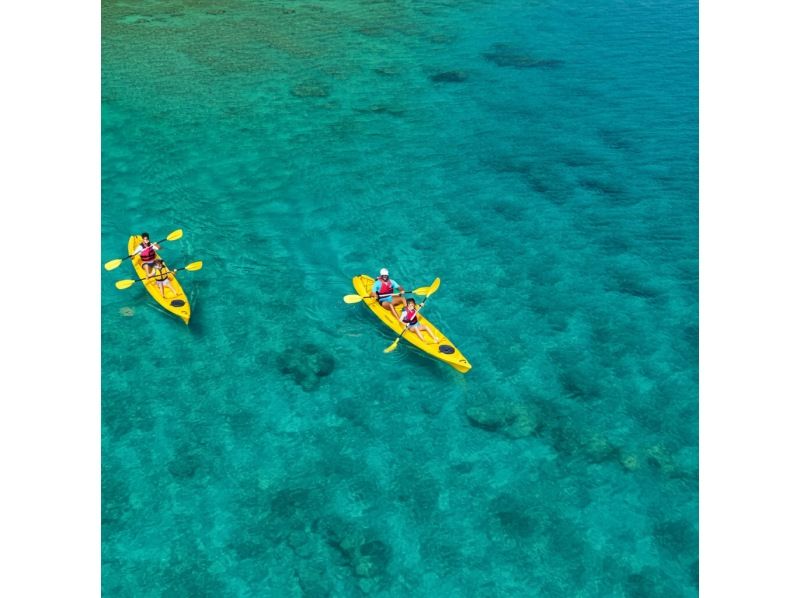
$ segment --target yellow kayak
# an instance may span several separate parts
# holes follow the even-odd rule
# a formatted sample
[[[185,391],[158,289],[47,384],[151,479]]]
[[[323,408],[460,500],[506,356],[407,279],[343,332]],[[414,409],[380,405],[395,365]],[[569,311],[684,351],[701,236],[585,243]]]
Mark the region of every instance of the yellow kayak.
[[[182,319],[184,323],[188,325],[191,312],[188,298],[185,294],[174,273],[170,273],[168,277],[172,287],[164,286],[164,297],[162,297],[161,290],[153,277],[141,282],[155,300],[166,310]],[[142,265],[140,257],[137,255],[130,259],[138,278],[145,278],[147,275]],[[134,235],[129,238],[128,255],[132,255],[142,240],[140,235]]]
[[[420,323],[424,324],[439,339],[439,343],[434,343],[428,332],[422,332],[424,342],[412,331],[407,331],[402,338],[429,355],[446,363],[460,372],[465,373],[471,369],[471,365],[464,356],[441,331],[422,315],[421,310],[417,316]],[[400,335],[405,328],[391,312],[381,307],[377,300],[370,297],[362,301],[379,319],[396,333]],[[357,293],[363,297],[369,297],[375,279],[367,275],[362,275],[353,278],[353,285]]]

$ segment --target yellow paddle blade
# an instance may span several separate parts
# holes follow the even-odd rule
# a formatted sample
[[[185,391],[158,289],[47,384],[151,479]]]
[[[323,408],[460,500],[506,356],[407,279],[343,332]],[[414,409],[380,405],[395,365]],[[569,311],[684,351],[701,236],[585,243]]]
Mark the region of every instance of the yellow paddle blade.
[[[438,288],[440,283],[440,279],[436,278],[434,282],[429,286],[421,287],[413,291],[414,294],[421,295],[430,295],[434,293]]]
[[[116,282],[115,284],[116,288],[122,290],[128,288],[137,282],[137,281],[132,279],[129,279],[125,280],[121,280]]]
[[[365,298],[359,295],[351,294],[343,296],[343,301],[346,303],[350,304],[354,304],[360,302]]]
[[[382,352],[387,353],[389,353],[395,350],[399,342],[400,338],[401,337],[397,337],[393,343]]]
[[[194,271],[202,269],[203,265],[203,261],[197,261],[192,263],[191,263],[186,266],[185,269],[190,271]]]
[[[183,233],[182,229],[178,229],[170,233],[166,238],[166,240],[171,241],[173,241],[181,238],[183,234]]]
[[[104,268],[109,271],[110,271],[116,268],[121,264],[122,260],[123,259],[119,258],[110,261],[104,264]]]

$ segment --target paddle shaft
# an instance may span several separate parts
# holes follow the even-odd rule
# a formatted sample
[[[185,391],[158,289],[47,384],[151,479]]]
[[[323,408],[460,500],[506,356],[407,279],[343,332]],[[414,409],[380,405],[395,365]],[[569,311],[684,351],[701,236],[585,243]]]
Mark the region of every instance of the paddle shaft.
[[[123,261],[127,259],[130,259],[134,257],[140,253],[141,252],[136,252],[136,253],[129,255],[124,258],[122,258]],[[153,245],[157,245],[165,241],[167,241],[167,238],[163,239],[150,244]]]
[[[187,267],[183,267],[173,270],[169,270],[166,274],[170,274],[187,269]],[[144,281],[155,277],[153,276],[147,276],[147,277],[136,279],[136,281]]]

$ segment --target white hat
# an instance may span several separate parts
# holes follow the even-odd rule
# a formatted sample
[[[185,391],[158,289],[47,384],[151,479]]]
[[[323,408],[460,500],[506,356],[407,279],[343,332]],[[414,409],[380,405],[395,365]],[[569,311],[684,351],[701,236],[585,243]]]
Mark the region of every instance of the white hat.
[[[384,268],[383,267],[380,271],[380,275],[382,276],[387,275],[389,274],[388,269]]]

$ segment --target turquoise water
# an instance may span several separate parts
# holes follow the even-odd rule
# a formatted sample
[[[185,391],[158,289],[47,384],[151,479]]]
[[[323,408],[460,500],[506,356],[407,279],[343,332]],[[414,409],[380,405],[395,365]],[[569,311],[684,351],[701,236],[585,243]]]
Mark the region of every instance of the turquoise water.
[[[698,283],[697,4],[636,2],[439,2],[104,2],[102,17],[102,261],[125,255],[128,235],[146,230],[157,240],[182,227],[184,238],[164,245],[162,254],[173,267],[203,259],[204,269],[180,275],[194,309],[190,326],[161,311],[139,285],[120,292],[113,281],[133,276],[129,263],[102,275],[102,584],[107,596],[695,596],[698,591]],[[394,336],[364,306],[343,304],[352,276],[385,267],[408,289],[442,281],[424,310],[474,365],[465,376],[404,344],[384,355]]]

